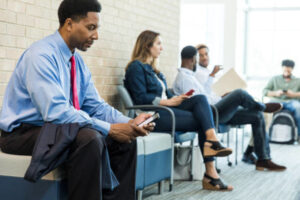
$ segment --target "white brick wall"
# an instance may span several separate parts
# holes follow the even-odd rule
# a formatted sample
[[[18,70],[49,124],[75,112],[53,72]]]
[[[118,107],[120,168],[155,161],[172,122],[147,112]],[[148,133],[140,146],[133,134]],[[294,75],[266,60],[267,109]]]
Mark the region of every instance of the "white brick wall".
[[[102,7],[102,11],[100,16],[100,20],[99,40],[86,52],[82,54],[86,63],[90,68],[97,88],[101,96],[111,104],[118,107],[120,102],[117,96],[116,85],[121,84],[124,74],[124,69],[130,58],[132,49],[136,39],[140,32],[147,29],[160,32],[163,40],[164,51],[161,56],[159,69],[166,75],[169,86],[175,78],[178,58],[179,28],[180,0],[100,0]],[[59,0],[0,0],[0,106],[1,108],[6,85],[18,59],[22,53],[31,43],[52,33],[58,28],[58,24],[57,9],[61,1]]]

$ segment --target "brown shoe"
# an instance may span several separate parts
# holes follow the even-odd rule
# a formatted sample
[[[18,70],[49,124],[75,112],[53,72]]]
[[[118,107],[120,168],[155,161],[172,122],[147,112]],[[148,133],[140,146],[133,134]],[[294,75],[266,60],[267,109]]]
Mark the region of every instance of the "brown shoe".
[[[272,113],[280,111],[283,107],[284,106],[280,103],[266,103],[265,105],[266,107],[264,111],[264,112],[268,113]]]
[[[286,170],[286,167],[284,166],[278,165],[273,162],[270,160],[258,160],[256,163],[256,170],[262,171],[266,170],[275,171],[282,171]]]
[[[214,141],[206,140],[204,146],[204,157],[222,157],[230,155],[232,153],[232,149],[230,148],[225,147],[218,141]]]

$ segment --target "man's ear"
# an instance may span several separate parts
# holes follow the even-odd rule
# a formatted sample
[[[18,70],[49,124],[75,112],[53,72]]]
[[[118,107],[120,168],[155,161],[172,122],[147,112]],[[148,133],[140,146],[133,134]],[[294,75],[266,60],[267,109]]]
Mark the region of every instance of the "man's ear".
[[[69,32],[71,32],[73,27],[73,20],[71,18],[67,18],[65,21],[64,27],[65,26],[66,26],[66,30]]]

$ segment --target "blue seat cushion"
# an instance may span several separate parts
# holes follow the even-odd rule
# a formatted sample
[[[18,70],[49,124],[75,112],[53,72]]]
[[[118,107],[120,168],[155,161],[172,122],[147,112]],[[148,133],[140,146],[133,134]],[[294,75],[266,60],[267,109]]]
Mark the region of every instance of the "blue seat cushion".
[[[194,140],[195,136],[196,136],[196,132],[175,132],[175,143],[182,143],[188,141]]]
[[[230,126],[228,125],[223,124],[219,124],[218,131],[218,133],[225,133],[229,132],[230,128]]]

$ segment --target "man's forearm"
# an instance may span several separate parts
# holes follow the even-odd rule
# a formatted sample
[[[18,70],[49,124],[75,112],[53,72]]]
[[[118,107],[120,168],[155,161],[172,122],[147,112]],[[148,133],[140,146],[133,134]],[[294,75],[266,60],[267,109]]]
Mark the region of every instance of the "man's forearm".
[[[292,98],[300,98],[300,92],[295,92],[293,93],[291,93],[293,94],[289,96]]]
[[[266,96],[271,97],[275,97],[276,96],[276,92],[274,91],[268,91]]]

